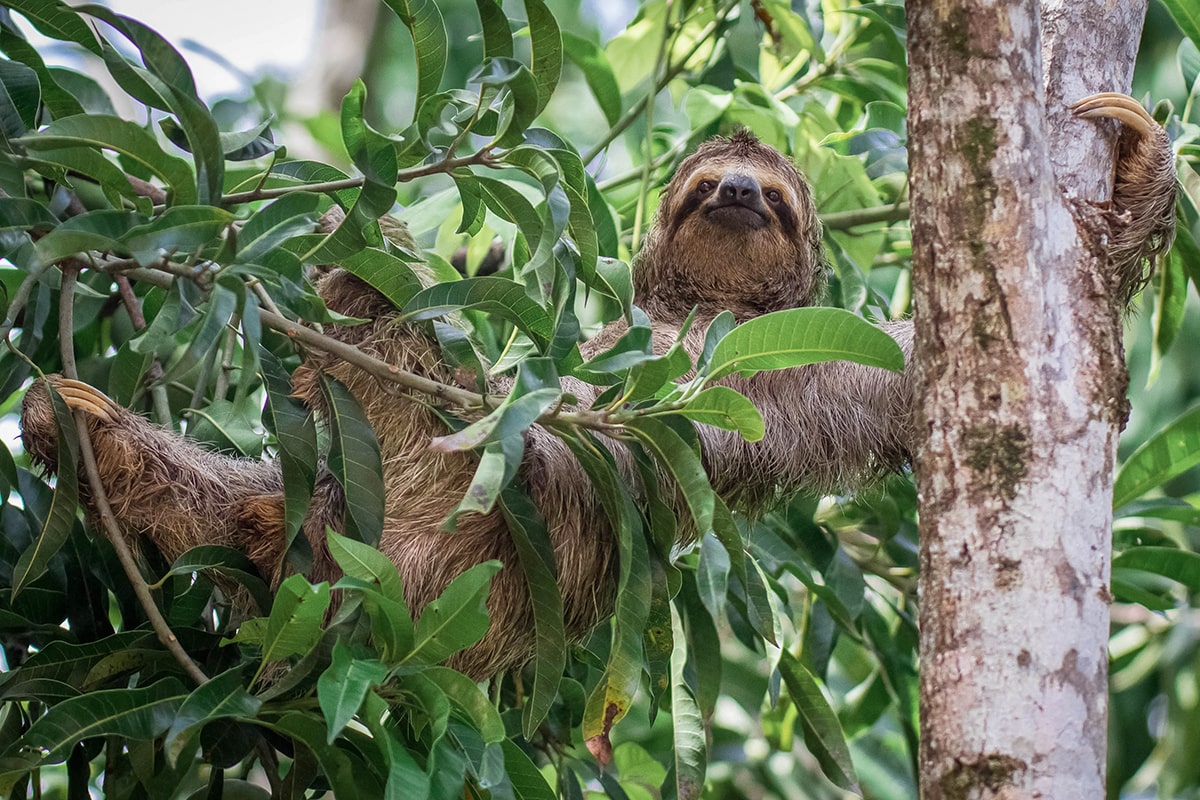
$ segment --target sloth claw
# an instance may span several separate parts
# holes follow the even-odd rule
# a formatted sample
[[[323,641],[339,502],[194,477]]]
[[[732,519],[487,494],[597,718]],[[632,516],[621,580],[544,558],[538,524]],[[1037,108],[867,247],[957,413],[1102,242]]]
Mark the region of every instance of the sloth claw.
[[[1118,120],[1143,137],[1152,137],[1160,127],[1150,114],[1134,98],[1122,93],[1106,92],[1091,95],[1080,100],[1069,107],[1076,116],[1084,118],[1106,117]]]
[[[99,390],[87,384],[75,380],[57,377],[54,381],[54,386],[70,409],[87,413],[109,423],[116,422],[121,408],[113,401]]]

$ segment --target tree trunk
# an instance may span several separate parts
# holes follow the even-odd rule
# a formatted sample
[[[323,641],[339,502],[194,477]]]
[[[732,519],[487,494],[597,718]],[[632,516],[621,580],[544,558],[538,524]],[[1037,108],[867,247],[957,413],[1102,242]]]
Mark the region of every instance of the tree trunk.
[[[921,522],[921,795],[928,800],[978,798],[1104,798],[1111,495],[1117,437],[1127,415],[1120,310],[1105,288],[1103,261],[1087,248],[1076,217],[1081,200],[1106,200],[1112,179],[1113,127],[1074,119],[1064,104],[1097,91],[1127,91],[1146,2],[1076,3],[1059,0],[909,0],[910,129],[916,364],[922,383],[922,441],[917,459]]]

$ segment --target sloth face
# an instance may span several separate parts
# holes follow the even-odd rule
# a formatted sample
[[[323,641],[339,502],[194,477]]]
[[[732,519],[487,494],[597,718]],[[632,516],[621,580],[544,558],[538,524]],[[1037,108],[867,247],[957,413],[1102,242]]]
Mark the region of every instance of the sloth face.
[[[684,161],[663,194],[656,220],[636,265],[635,281],[642,303],[654,297],[660,308],[668,303],[679,306],[668,310],[686,312],[696,305],[706,309],[729,308],[742,316],[815,302],[824,283],[824,261],[820,245],[820,227],[807,183],[787,158],[744,131],[729,139],[710,140]]]

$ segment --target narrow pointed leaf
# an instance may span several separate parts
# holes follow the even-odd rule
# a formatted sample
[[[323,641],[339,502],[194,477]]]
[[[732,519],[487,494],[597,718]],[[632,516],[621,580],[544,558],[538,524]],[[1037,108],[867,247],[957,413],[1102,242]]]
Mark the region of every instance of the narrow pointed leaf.
[[[78,115],[54,121],[43,130],[21,137],[20,141],[26,148],[39,149],[85,146],[112,150],[138,163],[164,181],[172,194],[172,204],[193,205],[197,199],[194,176],[188,162],[165,153],[152,136],[136,124],[114,117],[103,115]]]
[[[1188,411],[1170,423],[1144,443],[1128,458],[1118,474],[1113,487],[1113,507],[1118,508],[1200,463],[1200,406]]]
[[[262,644],[263,664],[305,653],[319,640],[325,612],[330,602],[330,587],[326,582],[313,586],[303,576],[293,575],[284,581],[277,592],[271,613],[267,621]]]
[[[16,598],[24,587],[44,574],[50,561],[66,542],[74,525],[78,502],[77,466],[78,460],[78,436],[73,415],[57,392],[51,386],[50,395],[54,411],[57,434],[57,481],[52,501],[41,530],[34,542],[22,553],[12,571],[12,599]]]
[[[486,607],[486,601],[492,577],[502,568],[499,561],[488,561],[473,566],[454,579],[440,595],[426,606],[416,624],[413,649],[405,662],[433,664],[441,662],[453,654],[479,641],[487,631],[490,622]]]
[[[441,283],[419,292],[404,308],[404,318],[411,320],[425,320],[463,309],[477,309],[509,322],[538,342],[545,344],[553,335],[552,323],[544,309],[527,295],[521,285],[505,278],[490,276],[483,276],[450,283]]]
[[[119,689],[95,691],[59,703],[33,725],[26,734],[7,751],[7,755],[15,755],[21,748],[37,753],[36,763],[58,763],[65,759],[71,749],[79,742],[92,737],[111,735],[142,741],[155,739],[168,729],[187,694],[177,680],[167,679],[143,689]]]
[[[318,700],[328,728],[327,743],[332,744],[348,723],[354,718],[370,690],[383,681],[387,674],[387,669],[379,660],[355,658],[349,648],[341,642],[336,642],[333,649],[333,662],[322,674],[317,683]]]
[[[701,795],[704,785],[707,761],[706,733],[703,719],[694,694],[685,677],[685,668],[687,660],[686,637],[680,616],[676,608],[672,605],[671,614],[675,645],[671,658],[671,715],[674,743],[674,762],[675,796],[679,800],[697,800]]]
[[[529,25],[532,54],[531,68],[538,86],[538,113],[545,108],[554,92],[561,76],[563,53],[562,39],[557,22],[544,0],[523,0]]]
[[[396,13],[412,35],[417,59],[417,93],[415,107],[419,109],[422,102],[437,92],[446,66],[448,49],[445,25],[435,0],[383,0]]]
[[[384,516],[384,493],[380,447],[374,431],[361,408],[345,386],[332,378],[323,375],[321,383],[329,411],[330,443],[328,467],[343,488],[346,500],[345,534],[371,545],[378,543],[382,532]]]
[[[532,606],[536,638],[533,688],[526,700],[522,718],[522,730],[527,739],[531,739],[556,700],[566,660],[566,641],[563,620],[563,604],[557,581],[553,547],[543,520],[530,499],[518,489],[511,487],[503,493],[501,507],[516,549]]]
[[[700,392],[683,408],[678,411],[680,415],[699,422],[724,429],[737,431],[748,441],[760,441],[765,433],[765,425],[760,412],[748,398],[732,389],[722,386],[712,386]]]
[[[181,704],[167,733],[164,749],[170,750],[174,740],[196,727],[217,719],[231,718],[250,720],[254,719],[263,702],[249,693],[246,687],[244,669],[238,666],[216,676],[194,690]]]
[[[781,653],[779,668],[790,695],[799,713],[799,720],[807,747],[817,759],[825,775],[838,786],[849,791],[858,792],[857,779],[851,760],[848,746],[836,715],[826,699],[815,677],[785,648]]]

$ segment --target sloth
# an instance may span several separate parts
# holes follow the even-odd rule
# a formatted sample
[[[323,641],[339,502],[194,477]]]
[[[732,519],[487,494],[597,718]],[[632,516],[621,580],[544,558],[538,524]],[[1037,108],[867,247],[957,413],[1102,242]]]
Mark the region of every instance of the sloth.
[[[682,162],[663,194],[652,228],[634,263],[635,302],[652,319],[654,345],[661,353],[674,342],[690,313],[696,317],[682,344],[694,359],[701,351],[705,324],[726,309],[740,322],[772,311],[815,305],[822,300],[826,271],[821,228],[809,184],[787,157],[745,132],[707,142]],[[429,441],[447,430],[425,398],[412,398],[333,356],[311,351],[293,376],[293,392],[320,416],[329,414],[318,382],[322,373],[343,382],[357,400],[375,430],[382,452],[385,522],[379,548],[398,566],[409,608],[417,614],[466,568],[495,558],[505,566],[493,577],[488,600],[491,627],[480,641],[447,662],[478,680],[522,666],[534,657],[535,633],[529,594],[506,523],[499,512],[462,515],[453,534],[440,528],[466,491],[478,463],[475,453],[433,451]],[[746,442],[733,432],[698,425],[703,461],[716,491],[734,508],[753,516],[795,493],[852,490],[907,465],[914,436],[914,370],[897,373],[854,363],[827,362],[723,380],[760,407],[767,431],[761,442]],[[156,426],[83,383],[49,377],[70,408],[84,411],[104,486],[119,527],[132,540],[147,536],[168,560],[200,544],[220,544],[244,551],[274,584],[284,575],[283,481],[278,463],[218,455]],[[577,642],[612,612],[616,582],[616,543],[591,483],[564,441],[536,425],[528,430],[520,475],[550,534],[567,635]],[[1145,258],[1161,251],[1170,238],[1174,189],[1173,161],[1166,135],[1138,104],[1123,95],[1099,95],[1076,104],[1076,114],[1119,119],[1122,129],[1113,199],[1104,211],[1113,293],[1122,304],[1146,278]],[[332,311],[369,321],[357,326],[333,326],[330,335],[400,368],[452,385],[456,379],[432,338],[418,327],[398,321],[398,312],[383,296],[349,272],[333,267],[317,277],[317,290]],[[340,486],[328,473],[319,476],[303,527],[314,554],[310,580],[335,580],[341,575],[325,544],[326,525],[340,531],[346,509]],[[38,382],[26,393],[22,415],[24,445],[33,460],[54,471],[56,430],[45,382]],[[612,345],[625,329],[617,322],[580,347],[586,358]],[[882,323],[908,357],[912,350],[911,321]],[[563,387],[586,405],[599,389],[567,377]],[[608,441],[619,463],[630,461],[618,442]]]

